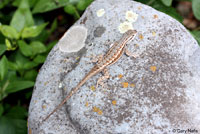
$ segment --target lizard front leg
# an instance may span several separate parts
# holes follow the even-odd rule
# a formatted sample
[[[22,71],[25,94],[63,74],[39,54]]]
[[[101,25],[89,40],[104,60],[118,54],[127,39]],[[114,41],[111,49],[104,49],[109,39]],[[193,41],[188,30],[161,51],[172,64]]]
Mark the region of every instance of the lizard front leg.
[[[97,89],[98,85],[101,85],[104,89],[105,86],[103,81],[107,80],[110,76],[108,71],[106,67],[103,71],[103,73],[104,75],[98,79],[96,87]]]
[[[129,52],[127,48],[125,48],[125,53],[127,56],[137,58],[139,56],[137,54],[133,53],[130,52],[130,50]]]

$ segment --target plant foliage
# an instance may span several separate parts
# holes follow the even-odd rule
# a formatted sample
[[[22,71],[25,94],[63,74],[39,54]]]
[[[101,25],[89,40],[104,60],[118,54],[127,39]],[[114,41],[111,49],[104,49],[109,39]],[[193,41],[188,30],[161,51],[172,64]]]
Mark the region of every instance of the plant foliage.
[[[68,16],[74,18],[73,24],[77,18],[78,20],[83,12],[90,4],[93,0],[0,0],[0,134],[23,134],[27,133],[27,117],[28,113],[27,109],[36,77],[41,66],[44,62],[51,48],[55,45],[57,41],[53,41],[50,39],[52,34],[59,28],[58,26],[58,21],[62,20],[62,17],[56,15],[54,20],[49,22],[45,18],[45,16],[51,16],[52,10],[63,11],[60,13]],[[183,18],[178,14],[173,6],[173,2],[179,0],[136,0],[168,14],[182,23]],[[192,7],[195,17],[200,21],[200,0],[188,0],[192,2]],[[200,42],[200,30],[191,31],[191,34]],[[59,23],[64,24],[71,25],[68,18]],[[25,99],[26,103],[23,103]]]

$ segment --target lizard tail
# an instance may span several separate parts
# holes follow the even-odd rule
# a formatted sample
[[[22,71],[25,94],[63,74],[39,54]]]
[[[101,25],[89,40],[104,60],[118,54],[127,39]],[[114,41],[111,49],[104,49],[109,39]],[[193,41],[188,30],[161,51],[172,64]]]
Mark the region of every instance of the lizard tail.
[[[77,92],[78,90],[88,79],[100,71],[95,67],[84,77],[74,89],[72,89],[62,102],[48,115],[45,119],[44,118],[42,122],[46,121],[52,114],[62,107],[63,104],[69,100],[71,96]]]
[[[42,122],[46,121],[52,114],[62,107],[62,106],[71,96],[71,94],[67,95],[66,98],[54,109],[45,119],[44,118]]]

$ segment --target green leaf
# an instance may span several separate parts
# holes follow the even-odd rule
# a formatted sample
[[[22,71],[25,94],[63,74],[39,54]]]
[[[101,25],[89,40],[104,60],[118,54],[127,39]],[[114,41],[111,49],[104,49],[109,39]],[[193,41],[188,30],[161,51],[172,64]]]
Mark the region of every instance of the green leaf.
[[[25,18],[24,14],[18,9],[19,10],[15,10],[17,11],[15,12],[11,21],[10,25],[16,28],[19,33],[25,26],[26,21]]]
[[[48,23],[43,23],[45,24],[42,24],[38,26],[25,27],[22,32],[21,36],[23,37],[21,38],[26,38],[35,37],[39,35],[46,26]]]
[[[21,0],[14,0],[12,4],[14,6],[18,7],[20,4]]]
[[[64,8],[64,11],[69,14],[74,16],[76,19],[80,18],[80,16],[76,8],[77,7],[73,7],[75,6],[71,4],[67,4]]]
[[[4,8],[4,6],[5,6],[11,2],[11,0],[4,0],[2,1],[1,1],[0,5],[0,9]]]
[[[18,41],[19,48],[22,54],[26,56],[32,56],[33,55],[32,50],[32,49],[28,44],[27,45],[25,41],[21,40]]]
[[[0,31],[0,44],[4,44],[5,40],[5,36],[3,36],[3,33],[2,35],[1,30]],[[0,25],[0,29],[1,29],[1,27]]]
[[[25,79],[28,80],[35,81],[36,78],[38,73],[35,69],[33,69],[31,70],[26,72],[24,76]]]
[[[76,4],[81,0],[69,0],[69,3],[72,4]]]
[[[0,57],[6,50],[6,46],[2,44],[0,44]]]
[[[75,14],[76,10],[77,9],[73,6],[75,5],[69,4],[68,4],[64,7],[64,11],[69,14],[71,15]]]
[[[50,33],[45,29],[44,29],[39,36],[33,38],[32,40],[35,41],[45,42],[49,39],[50,35]]]
[[[15,134],[27,134],[27,121],[26,120],[18,119],[12,119],[11,121],[15,128]]]
[[[23,69],[28,69],[26,70],[31,69],[35,67],[38,66],[38,63],[36,63],[32,61],[25,63]]]
[[[1,116],[3,117],[0,117],[0,134],[26,134],[27,132],[27,122],[26,120],[16,119],[12,119],[5,116]]]
[[[6,116],[2,116],[1,118],[0,116],[0,134],[17,134],[15,132],[15,128],[13,124],[12,124],[10,119],[5,117]]]
[[[1,28],[0,29],[3,35],[8,38],[14,39],[18,39],[19,37],[19,36],[18,32],[15,30],[16,29],[11,26],[5,25],[1,25]]]
[[[84,0],[80,0],[77,5],[77,9],[81,11],[85,10],[86,6],[86,1]]]
[[[8,71],[8,61],[5,55],[4,55],[2,59],[0,61],[0,80],[3,80],[6,75]]]
[[[29,100],[30,100],[31,97],[33,92],[31,91],[29,91],[25,93],[25,98]]]
[[[167,6],[171,6],[172,2],[172,0],[161,0],[163,4]]]
[[[17,77],[16,71],[9,70],[7,76],[6,75],[6,80],[13,81],[19,79],[21,79]],[[8,83],[9,83],[9,82],[8,81]]]
[[[4,77],[3,81],[0,82],[0,88],[1,86],[0,93],[0,102],[5,98],[6,98],[8,94],[5,92],[5,91],[8,86],[10,82],[11,81],[15,81],[16,79],[20,79],[16,77],[16,71],[9,71],[5,78]],[[7,111],[6,108],[5,111]]]
[[[21,40],[19,41],[18,42],[20,50],[21,51],[23,55],[28,56],[35,56],[37,54],[41,53],[46,52],[47,48],[46,50],[46,46],[44,46],[41,42],[37,41],[30,42],[32,43],[29,45],[24,42],[24,41]]]
[[[58,25],[57,23],[57,19],[54,19],[53,23],[51,25],[51,29],[50,27],[49,34],[50,34],[55,31]]]
[[[200,46],[200,31],[194,30],[196,31],[191,31],[191,33],[197,41]]]
[[[1,101],[9,95],[5,93],[1,93],[3,94],[0,94],[0,101]]]
[[[14,48],[12,45],[10,41],[6,38],[5,39],[5,43],[8,51],[15,50],[16,49],[16,45]]]
[[[92,0],[86,0],[86,3],[87,7],[94,1]]]
[[[15,119],[25,119],[27,117],[27,113],[28,114],[26,109],[20,106],[15,106],[10,109],[9,110],[5,115],[7,117]]]
[[[20,4],[21,0],[16,0],[11,4],[14,6],[18,7]],[[33,7],[38,0],[28,0],[29,2],[30,7]]]
[[[22,55],[23,54],[19,51],[21,50],[18,50],[11,54],[10,58],[9,56],[10,61],[9,64],[9,68],[13,70],[17,70],[22,76],[24,74],[25,70],[34,68],[34,67],[38,66],[38,63],[36,63],[33,61],[32,61],[28,58]]]
[[[18,8],[14,14],[12,19],[10,25],[16,29],[17,29],[18,33],[19,32],[25,27],[29,27],[34,25],[34,21],[30,10],[28,1],[26,0],[21,0],[20,6]]]
[[[17,81],[11,81],[7,88],[6,89],[6,93],[12,93],[20,91],[34,86],[34,82],[32,81],[21,81],[17,80],[19,81],[15,80]]]
[[[55,40],[55,41],[50,42],[47,46],[47,52],[48,52],[56,45],[58,41]]]
[[[33,9],[33,13],[41,13],[45,12],[58,8],[62,7],[66,5],[67,5],[69,0],[38,0],[38,1]]]
[[[30,45],[32,49],[33,55],[45,52],[47,50],[43,43],[42,43],[38,41],[33,41],[33,43],[32,41]]]
[[[37,55],[34,59],[33,61],[36,63],[40,63],[38,64],[43,63],[44,63],[45,59],[46,61],[46,56],[41,55]]]
[[[9,69],[17,71],[18,69],[18,65],[17,64],[10,61],[8,61],[8,65]]]
[[[30,62],[30,60],[24,56],[22,54],[20,51],[21,50],[18,50],[14,52],[14,54],[13,52],[9,58],[12,63],[12,65],[9,63],[9,67],[11,65],[12,68],[13,66],[13,69],[18,69],[16,70],[22,73],[23,73],[23,71],[25,67],[24,68],[25,64],[28,64],[26,63]]]
[[[194,15],[199,21],[200,19],[200,0],[192,0],[192,9],[194,13]]]
[[[77,9],[81,11],[83,11],[90,5],[93,0],[79,0],[78,4],[77,5]]]
[[[0,105],[0,117],[1,117],[4,111],[3,105],[1,103]]]

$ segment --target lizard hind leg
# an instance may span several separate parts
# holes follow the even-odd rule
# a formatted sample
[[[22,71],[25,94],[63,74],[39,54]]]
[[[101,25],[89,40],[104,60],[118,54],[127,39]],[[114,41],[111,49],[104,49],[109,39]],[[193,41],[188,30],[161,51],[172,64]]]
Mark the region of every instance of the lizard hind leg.
[[[102,61],[103,59],[103,54],[99,54],[101,55],[93,56],[95,55],[88,56],[86,57],[92,59],[88,62],[86,63],[96,63],[97,62],[98,63]]]
[[[98,62],[98,63],[102,61],[103,59],[103,54],[101,54],[97,56],[92,59],[91,62]]]
[[[98,85],[101,85],[104,89],[105,85],[103,81],[107,80],[110,76],[108,71],[106,67],[103,71],[103,73],[104,75],[98,79],[96,87],[97,89]]]

